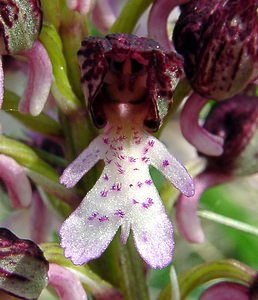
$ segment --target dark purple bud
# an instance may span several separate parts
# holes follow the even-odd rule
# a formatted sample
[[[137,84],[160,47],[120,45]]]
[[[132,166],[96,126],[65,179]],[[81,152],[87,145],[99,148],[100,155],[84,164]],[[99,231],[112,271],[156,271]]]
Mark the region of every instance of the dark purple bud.
[[[0,289],[21,299],[37,299],[44,287],[46,287],[47,283],[48,263],[44,257],[42,252],[38,246],[32,241],[20,239],[11,232],[4,228],[0,228]]]
[[[258,172],[258,97],[240,95],[225,101],[217,103],[207,117],[204,127],[206,130],[224,139],[224,147],[222,155],[216,157],[208,156],[208,167],[214,170],[221,171],[227,173],[233,172],[231,173],[238,175],[248,175]]]
[[[39,0],[0,0],[0,55],[7,54],[14,54],[27,49],[30,49],[37,38],[39,34],[41,28],[42,20],[42,13],[40,8],[40,4]]]
[[[89,110],[94,122],[97,127],[103,127],[106,123],[108,118],[105,114],[104,107],[106,103],[126,104],[135,106],[145,103],[146,115],[143,121],[145,126],[152,131],[156,131],[159,127],[168,110],[169,105],[171,102],[174,89],[181,75],[181,60],[172,52],[166,53],[158,43],[150,39],[128,34],[109,34],[105,38],[93,37],[89,37],[82,42],[82,47],[78,53],[82,76],[81,79],[83,91],[88,103]]]
[[[184,57],[184,67],[186,75],[195,91],[206,98],[211,98],[218,100],[229,98],[241,91],[251,82],[258,78],[258,29],[257,12],[258,4],[257,0],[247,0],[243,2],[242,0],[194,0],[182,6],[182,11],[174,30],[173,38],[176,50]]]

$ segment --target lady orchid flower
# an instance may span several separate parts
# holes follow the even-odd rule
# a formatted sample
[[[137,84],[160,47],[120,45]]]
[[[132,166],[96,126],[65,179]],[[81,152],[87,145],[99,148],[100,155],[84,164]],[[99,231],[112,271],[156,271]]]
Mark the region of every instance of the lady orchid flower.
[[[247,0],[243,8],[243,1],[192,0],[181,6],[181,13],[173,32],[173,39],[176,50],[184,57],[184,68],[186,76],[195,92],[188,98],[181,115],[181,127],[184,137],[201,152],[210,155],[218,156],[222,154],[223,150],[223,138],[213,135],[198,124],[199,114],[209,98],[219,101],[230,98],[237,94],[258,78],[258,39],[257,0]]]
[[[179,229],[182,235],[190,242],[204,242],[204,234],[201,228],[200,222],[197,216],[197,205],[202,193],[210,187],[218,185],[232,180],[237,176],[245,176],[257,173],[258,169],[257,151],[258,135],[258,98],[254,96],[239,95],[232,98],[216,104],[205,121],[204,128],[210,132],[223,138],[225,140],[222,155],[215,157],[199,153],[207,158],[207,165],[205,170],[194,179],[196,190],[195,195],[187,199],[184,195],[180,195],[177,201],[176,210],[176,217]]]
[[[2,63],[2,55],[13,55],[18,58],[21,57],[26,58],[29,70],[28,75],[28,82],[19,104],[19,110],[26,113],[29,112],[33,115],[38,115],[42,110],[47,100],[51,85],[52,79],[52,66],[47,53],[44,47],[37,39],[41,29],[42,23],[42,14],[39,1],[35,0],[30,1],[14,0],[9,1],[5,0],[0,0],[0,107],[1,107],[3,99],[4,75]]]
[[[88,107],[96,127],[104,127],[103,133],[96,137],[84,151],[65,170],[61,177],[60,182],[69,188],[75,185],[85,173],[89,171],[99,160],[104,160],[105,166],[100,177],[93,188],[87,194],[80,205],[63,224],[60,231],[61,239],[61,245],[65,251],[65,256],[71,258],[74,264],[83,264],[100,256],[110,243],[117,231],[121,227],[121,242],[126,243],[131,229],[138,250],[143,259],[154,268],[162,268],[171,262],[174,243],[172,225],[166,214],[160,198],[149,172],[150,164],[156,168],[178,189],[188,197],[193,195],[194,189],[192,180],[183,166],[172,156],[161,142],[148,133],[158,129],[163,118],[167,112],[175,86],[181,74],[180,66],[181,62],[174,53],[167,53],[153,40],[125,34],[111,34],[104,38],[90,37],[82,42],[82,47],[78,53],[82,76],[81,81],[85,97],[88,101]]]

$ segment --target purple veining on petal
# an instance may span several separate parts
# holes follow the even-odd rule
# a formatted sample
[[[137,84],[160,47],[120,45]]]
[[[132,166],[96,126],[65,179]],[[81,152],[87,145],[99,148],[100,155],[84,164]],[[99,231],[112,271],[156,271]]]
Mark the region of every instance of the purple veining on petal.
[[[199,218],[197,215],[197,208],[200,197],[203,192],[210,187],[215,186],[228,181],[232,179],[231,175],[210,171],[205,171],[194,179],[195,187],[195,193],[193,197],[187,198],[185,195],[181,194],[177,200],[176,205],[176,219],[179,230],[181,234],[187,241],[195,243],[199,243],[203,242],[205,238],[200,222]]]
[[[0,177],[4,182],[8,191],[13,208],[20,208],[27,207],[31,203],[32,195],[31,186],[23,168],[13,159],[0,153]]]
[[[156,40],[166,49],[172,50],[173,46],[171,41],[168,36],[167,25],[168,18],[170,14],[174,8],[185,3],[189,1],[190,0],[169,0],[171,1],[163,0],[155,0],[151,8],[151,10],[149,14],[148,25],[148,36]],[[159,26],[157,26],[157,20],[159,20]]]
[[[21,54],[27,58],[29,70],[29,76],[27,86],[22,97],[21,98],[19,106],[19,110],[22,112],[30,112],[34,116],[38,115],[42,111],[47,100],[49,94],[52,81],[52,65],[48,56],[47,52],[42,44],[38,41],[36,41],[31,49],[22,52]]]
[[[219,282],[209,287],[201,294],[200,299],[201,300],[233,300],[231,299],[238,300],[248,300],[250,299],[248,287],[239,283],[233,282]]]
[[[223,150],[223,143],[224,141],[222,137],[213,134],[209,132],[205,129],[199,125],[199,114],[201,110],[208,101],[194,92],[188,99],[183,108],[180,119],[180,124],[182,133],[187,140],[200,151],[208,155],[218,156],[222,154]]]
[[[61,300],[86,300],[87,296],[83,287],[81,283],[74,273],[65,267],[57,265],[58,264],[51,263],[49,266],[48,276],[49,280],[49,285],[53,287]]]
[[[0,109],[1,109],[3,101],[4,91],[4,76],[2,62],[2,58],[0,53]]]

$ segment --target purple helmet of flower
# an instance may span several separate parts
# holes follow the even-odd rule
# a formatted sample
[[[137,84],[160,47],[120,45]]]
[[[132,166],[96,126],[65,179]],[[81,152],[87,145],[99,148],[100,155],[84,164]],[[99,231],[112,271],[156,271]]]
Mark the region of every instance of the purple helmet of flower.
[[[162,49],[158,43],[150,39],[127,34],[109,34],[105,38],[95,37],[89,37],[82,42],[82,47],[78,53],[82,76],[81,80],[83,89],[85,96],[88,101],[89,110],[94,122],[97,127],[103,127],[106,123],[107,119],[102,106],[107,102],[131,103],[133,105],[145,102],[148,112],[144,120],[145,126],[152,131],[156,131],[159,127],[163,118],[167,112],[172,99],[173,91],[181,75],[181,60],[173,53],[167,53]]]
[[[184,57],[184,67],[186,75],[195,91],[206,98],[212,98],[218,100],[229,98],[236,94],[257,78],[258,74],[258,41],[257,0],[248,0],[244,1],[238,0],[218,0],[193,0],[182,6],[182,11],[174,30],[173,38],[176,50]]]

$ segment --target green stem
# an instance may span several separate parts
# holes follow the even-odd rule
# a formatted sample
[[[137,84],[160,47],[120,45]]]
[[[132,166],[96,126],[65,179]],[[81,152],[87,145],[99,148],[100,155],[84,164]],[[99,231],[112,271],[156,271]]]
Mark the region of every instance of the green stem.
[[[117,33],[121,32],[126,33],[131,33],[133,30],[137,22],[143,13],[153,1],[151,0],[129,0],[125,5],[122,10],[122,11],[117,19],[110,29],[108,33]]]
[[[217,223],[222,224],[241,231],[247,233],[257,236],[258,236],[258,228],[256,227],[237,220],[228,217],[222,216],[224,215],[219,214],[209,211],[201,210],[203,211],[198,211],[198,216],[205,219],[216,222]]]
[[[133,241],[132,237],[131,235],[124,247],[121,243],[119,249],[121,262],[121,266],[123,279],[123,287],[125,299],[130,300],[132,299],[137,300],[148,300],[149,297],[145,280],[144,273],[144,267],[143,263],[136,250]]]

